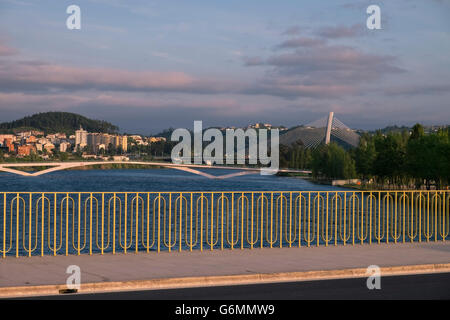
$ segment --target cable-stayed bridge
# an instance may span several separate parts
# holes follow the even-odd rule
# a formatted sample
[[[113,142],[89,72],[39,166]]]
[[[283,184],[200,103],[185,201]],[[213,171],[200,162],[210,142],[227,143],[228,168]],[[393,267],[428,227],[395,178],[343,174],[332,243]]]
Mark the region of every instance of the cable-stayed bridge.
[[[299,141],[300,140],[306,148],[316,148],[322,144],[329,144],[332,139],[348,145],[354,147],[358,146],[360,136],[338,119],[335,117],[332,111],[328,115],[312,122],[288,131],[280,137],[280,143],[286,145],[290,145]]]

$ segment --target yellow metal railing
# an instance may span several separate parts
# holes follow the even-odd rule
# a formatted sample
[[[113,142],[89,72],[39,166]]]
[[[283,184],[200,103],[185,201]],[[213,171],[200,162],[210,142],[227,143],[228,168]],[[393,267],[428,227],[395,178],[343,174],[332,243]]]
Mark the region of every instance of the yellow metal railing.
[[[0,193],[0,252],[2,256],[19,256],[121,252],[153,251],[235,249],[271,247],[317,246],[382,243],[445,241],[449,236],[450,191],[300,191],[281,191],[255,192],[245,191],[241,192],[68,192],[37,193],[33,192]]]

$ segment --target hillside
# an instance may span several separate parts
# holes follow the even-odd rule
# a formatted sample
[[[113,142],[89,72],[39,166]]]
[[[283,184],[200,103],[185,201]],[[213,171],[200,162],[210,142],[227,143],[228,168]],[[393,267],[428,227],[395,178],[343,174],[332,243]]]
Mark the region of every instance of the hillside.
[[[25,117],[21,119],[10,122],[0,123],[0,133],[10,133],[28,130],[35,130],[44,131],[46,134],[59,132],[63,132],[67,134],[72,134],[81,127],[89,132],[94,132],[113,133],[118,131],[118,127],[106,121],[93,120],[77,114],[64,112],[47,112],[45,113],[41,113]]]

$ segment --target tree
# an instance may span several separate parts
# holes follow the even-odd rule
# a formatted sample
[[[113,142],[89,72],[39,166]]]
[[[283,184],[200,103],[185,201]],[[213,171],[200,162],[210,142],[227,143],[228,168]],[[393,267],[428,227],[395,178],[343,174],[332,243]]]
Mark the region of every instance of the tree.
[[[373,173],[378,178],[378,182],[382,184],[386,183],[391,184],[399,184],[404,173],[405,151],[403,149],[399,140],[401,135],[397,134],[389,134],[386,136],[379,134],[375,138],[375,142],[376,156],[373,165]]]
[[[312,159],[312,172],[314,177],[330,179],[350,179],[356,177],[355,162],[347,151],[335,143],[329,143],[331,144],[320,147],[313,152]]]
[[[354,151],[354,157],[356,169],[357,173],[361,176],[364,181],[373,177],[373,166],[377,155],[375,147],[374,141],[367,133],[361,137],[358,147]]]
[[[422,125],[418,123],[413,126],[412,131],[410,138],[411,139],[413,140],[418,139],[424,136],[424,129]]]
[[[439,188],[446,183],[448,184],[449,178],[450,156],[448,130],[445,131],[441,131],[436,134],[424,135],[411,135],[407,148],[407,167],[409,174],[415,178],[416,187],[419,188],[424,183],[429,190],[433,181],[437,186]]]
[[[62,161],[67,161],[69,157],[67,153],[65,152],[60,152],[59,155],[59,160]]]

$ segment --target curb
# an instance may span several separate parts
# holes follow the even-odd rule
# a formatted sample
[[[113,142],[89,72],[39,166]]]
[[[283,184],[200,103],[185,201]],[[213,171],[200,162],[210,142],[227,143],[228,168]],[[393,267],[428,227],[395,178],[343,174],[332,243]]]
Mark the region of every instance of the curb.
[[[243,285],[268,283],[306,281],[338,279],[355,278],[360,278],[367,277],[366,268],[352,268],[354,269],[325,270],[298,272],[269,273],[261,274],[235,275],[195,277],[173,278],[111,282],[83,283],[78,291],[79,294],[86,294],[123,291],[153,290],[183,288],[218,286]],[[32,286],[6,287],[0,288],[0,298],[58,295],[60,290],[66,290],[68,286],[64,285],[50,285]],[[445,264],[435,264],[403,266],[381,267],[381,276],[387,276],[450,272],[450,263]]]

